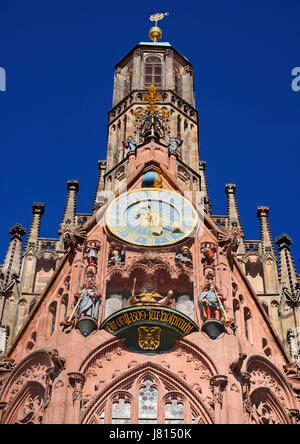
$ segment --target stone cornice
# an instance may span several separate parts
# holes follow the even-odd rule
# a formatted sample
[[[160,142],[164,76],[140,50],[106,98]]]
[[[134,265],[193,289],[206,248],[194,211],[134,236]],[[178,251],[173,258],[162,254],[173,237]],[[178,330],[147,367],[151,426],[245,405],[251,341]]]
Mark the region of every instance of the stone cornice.
[[[165,106],[167,105],[171,106],[183,114],[195,124],[198,125],[198,112],[196,108],[195,108],[179,96],[175,91],[171,90],[160,90],[156,90],[162,95],[162,99],[157,101],[157,105]],[[136,105],[144,106],[145,102],[141,97],[147,92],[146,88],[145,90],[134,90],[132,91],[118,103],[108,112],[108,119],[109,125],[113,124],[121,116],[133,106],[138,106]]]

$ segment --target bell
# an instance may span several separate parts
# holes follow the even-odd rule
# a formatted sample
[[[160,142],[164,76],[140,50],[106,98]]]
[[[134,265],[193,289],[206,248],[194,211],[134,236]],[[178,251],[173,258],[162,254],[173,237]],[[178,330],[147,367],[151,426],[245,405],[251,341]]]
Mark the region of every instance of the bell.
[[[93,331],[97,329],[97,323],[95,319],[91,317],[86,316],[82,318],[80,318],[77,322],[76,327],[84,337],[86,337],[93,332]]]
[[[225,329],[223,323],[216,319],[209,319],[211,320],[206,320],[203,324],[201,329],[210,339],[214,340],[218,338],[221,334],[225,332]]]

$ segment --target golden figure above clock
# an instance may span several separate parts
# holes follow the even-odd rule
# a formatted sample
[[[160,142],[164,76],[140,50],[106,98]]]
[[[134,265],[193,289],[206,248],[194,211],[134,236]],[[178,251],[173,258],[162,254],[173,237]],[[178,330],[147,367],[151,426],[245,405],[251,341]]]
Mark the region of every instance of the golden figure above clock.
[[[149,247],[157,247],[171,245],[182,241],[192,235],[197,225],[197,213],[190,201],[177,193],[166,190],[150,188],[142,188],[121,195],[112,201],[106,212],[105,219],[108,230],[115,236],[128,243],[140,246]]]

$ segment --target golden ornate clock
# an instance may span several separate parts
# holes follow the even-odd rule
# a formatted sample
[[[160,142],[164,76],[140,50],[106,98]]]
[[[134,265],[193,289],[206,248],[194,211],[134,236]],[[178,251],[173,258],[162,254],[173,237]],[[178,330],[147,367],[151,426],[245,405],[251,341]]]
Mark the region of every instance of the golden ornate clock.
[[[193,234],[197,224],[197,213],[191,202],[176,192],[166,190],[150,188],[142,188],[121,195],[112,201],[107,210],[105,216],[105,220],[108,230],[115,236],[128,243],[140,246],[149,247],[158,247],[171,245],[182,241]]]

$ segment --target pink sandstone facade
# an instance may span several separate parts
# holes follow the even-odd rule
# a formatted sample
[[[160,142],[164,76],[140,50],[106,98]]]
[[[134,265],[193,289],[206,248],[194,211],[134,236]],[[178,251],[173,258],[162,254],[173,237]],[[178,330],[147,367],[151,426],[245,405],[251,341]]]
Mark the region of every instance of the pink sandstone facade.
[[[277,272],[277,258],[268,223],[268,207],[258,207],[262,238],[258,241],[245,241],[235,198],[235,185],[227,184],[228,212],[226,216],[213,216],[207,190],[204,162],[198,160],[198,123],[193,91],[193,72],[190,63],[167,43],[140,43],[116,65],[113,107],[109,114],[107,160],[100,162],[96,196],[91,214],[76,214],[77,181],[68,181],[68,196],[58,239],[41,239],[38,231],[45,206],[40,203],[33,204],[33,219],[20,266],[21,242],[25,230],[17,224],[11,231],[12,239],[2,270],[8,296],[2,304],[2,326],[8,326],[0,364],[0,423],[85,424],[239,424],[262,423],[297,424],[300,420],[300,381],[295,342],[288,341],[287,332],[294,337],[299,324],[298,291],[299,278],[294,269],[289,249],[290,239],[285,234],[277,240],[281,253],[281,276]],[[177,242],[169,235],[166,245],[139,244],[137,235],[115,235],[108,225],[107,210],[116,197],[144,189],[143,181],[149,172],[162,181],[162,187],[154,188],[183,196],[194,206],[197,216],[194,232]],[[204,328],[209,318],[208,305],[197,300],[211,285],[222,298],[225,311],[220,311],[220,327],[216,314],[212,315],[213,324],[221,328],[219,337],[212,339]],[[140,296],[149,281],[152,287],[146,294],[156,294],[158,302],[172,290],[171,307],[153,302],[130,305],[132,294]],[[93,314],[74,306],[86,289],[93,288]],[[147,128],[139,122],[146,106],[151,106],[149,98],[152,83],[158,92]],[[149,328],[145,341],[138,336],[140,349],[126,346],[129,323],[132,335],[138,335],[138,328]],[[175,318],[178,326],[196,325],[198,331],[168,339]],[[137,307],[144,312],[159,310],[152,323],[134,325],[138,318],[133,310]],[[122,327],[122,336],[102,327],[109,317],[111,326]],[[172,149],[170,137],[179,134],[177,149]],[[149,325],[161,333],[162,337],[150,336]],[[158,350],[163,339],[170,342],[168,349]],[[136,139],[134,150],[126,142],[130,136]],[[167,132],[162,125],[159,134],[155,132],[160,122],[167,122]],[[84,334],[79,322],[87,321],[88,332]],[[18,295],[15,274],[19,276],[20,287]],[[184,232],[177,229],[178,237]],[[162,321],[169,323],[162,328]]]

